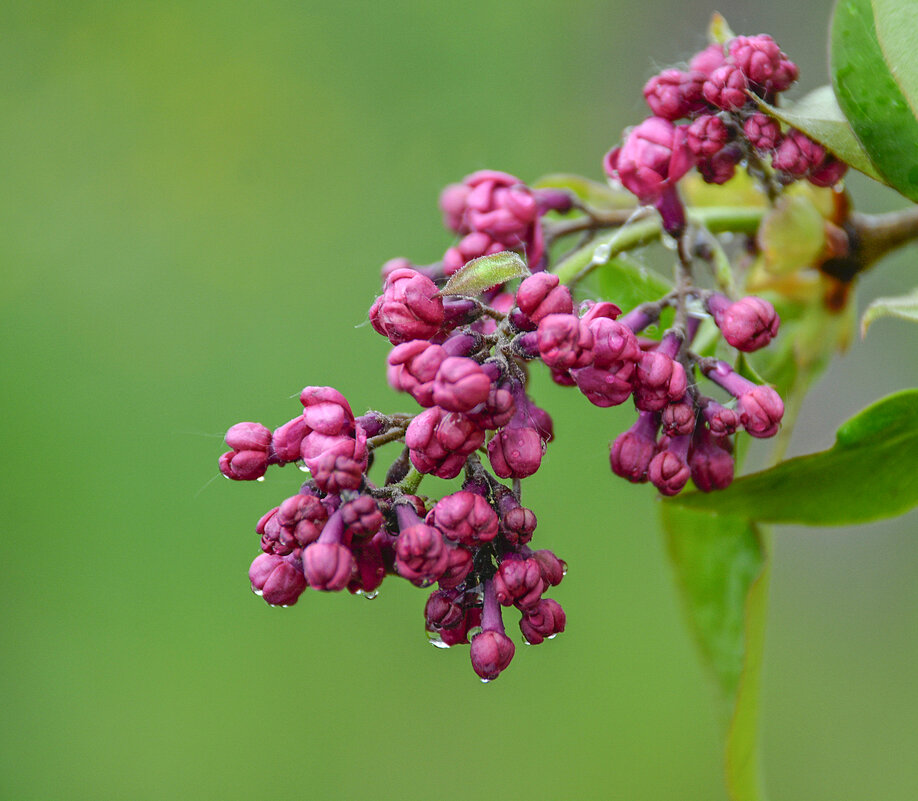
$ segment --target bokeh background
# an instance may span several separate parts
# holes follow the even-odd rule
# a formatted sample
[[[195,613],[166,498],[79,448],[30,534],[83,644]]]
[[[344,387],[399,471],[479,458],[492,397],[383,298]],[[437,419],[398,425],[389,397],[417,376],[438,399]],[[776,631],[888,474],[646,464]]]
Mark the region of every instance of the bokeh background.
[[[308,592],[293,609],[270,609],[248,590],[246,570],[257,550],[256,519],[298,485],[297,474],[279,470],[261,484],[229,484],[215,470],[225,428],[242,419],[276,426],[297,413],[296,393],[306,384],[334,384],[358,410],[408,408],[384,383],[385,342],[364,324],[382,261],[399,254],[430,262],[450,244],[435,205],[439,188],[477,168],[501,168],[529,180],[554,170],[600,177],[600,156],[644,111],[640,88],[654,69],[700,49],[712,6],[698,0],[397,2],[46,2],[0,3],[0,205],[3,596],[0,631],[0,799],[503,798],[723,799],[719,733],[711,686],[685,630],[658,526],[653,490],[612,479],[605,446],[632,416],[628,409],[602,410],[538,377],[534,396],[554,413],[557,440],[526,492],[539,517],[538,541],[567,559],[571,573],[555,594],[568,612],[568,632],[539,648],[519,648],[511,669],[496,683],[480,685],[463,650],[436,651],[423,635],[424,592],[390,579],[376,601]],[[912,799],[918,796],[918,538],[913,515],[853,529],[777,529],[765,672],[764,746],[770,788],[778,799]],[[833,365],[805,405],[793,452],[827,448],[838,423],[881,394],[918,383],[914,329],[886,320]],[[741,33],[771,32],[800,65],[805,90],[825,82],[828,2],[728,2],[719,8]],[[861,300],[914,285],[914,247],[863,279]],[[893,209],[901,200],[855,176],[849,186],[863,210]]]

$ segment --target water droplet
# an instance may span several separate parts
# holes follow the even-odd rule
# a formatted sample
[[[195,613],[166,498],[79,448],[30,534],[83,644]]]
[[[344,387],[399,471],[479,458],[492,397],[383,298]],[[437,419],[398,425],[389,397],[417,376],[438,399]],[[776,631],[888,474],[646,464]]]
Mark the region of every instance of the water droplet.
[[[309,468],[303,463],[298,463],[298,469],[303,472],[309,474],[310,472]]]
[[[367,600],[373,600],[377,598],[379,594],[378,589],[366,593],[362,593]]]
[[[435,633],[436,632],[427,631],[428,642],[435,647],[443,649],[451,647],[443,641],[439,634]]]
[[[483,678],[481,678],[480,681],[484,684],[490,683],[491,679]]]
[[[562,576],[566,576],[568,572],[568,566],[566,562],[562,560],[558,560],[561,562],[562,570]]]
[[[472,628],[468,630],[467,635],[468,640],[471,641],[471,639],[484,631],[481,626],[477,626]]]
[[[551,640],[557,637],[558,636],[557,633],[555,633],[548,636],[547,639]]]
[[[257,482],[264,482],[265,478],[264,476],[261,476],[256,479]]]
[[[253,593],[259,597],[263,596],[263,590],[259,589],[254,589],[253,587]]]

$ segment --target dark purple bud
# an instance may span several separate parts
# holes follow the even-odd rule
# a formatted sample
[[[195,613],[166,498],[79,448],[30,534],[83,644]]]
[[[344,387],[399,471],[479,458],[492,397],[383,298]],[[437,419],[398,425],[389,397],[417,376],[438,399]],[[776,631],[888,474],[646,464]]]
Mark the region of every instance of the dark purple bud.
[[[495,474],[502,478],[525,478],[535,473],[540,466],[543,453],[543,441],[536,429],[529,427],[516,427],[508,426],[499,430],[488,444],[488,456]]]
[[[558,276],[544,271],[533,274],[522,281],[516,293],[516,303],[519,308],[529,319],[533,324],[532,329],[546,316],[550,314],[571,314],[573,310],[573,304],[570,291],[566,286],[560,285]]]
[[[692,444],[689,459],[689,465],[692,479],[700,491],[707,492],[726,488],[732,482],[734,474],[734,461],[729,449],[729,440],[714,437],[703,427],[699,427]]]
[[[831,187],[838,183],[843,177],[847,171],[849,165],[828,154],[821,166],[813,170],[808,177],[808,180],[816,186],[825,187]]]
[[[618,436],[611,446],[610,455],[611,470],[617,475],[635,483],[646,482],[648,467],[656,452],[656,438],[659,425],[658,416],[650,412],[640,412],[637,420],[631,428]]]
[[[327,591],[340,591],[346,588],[356,569],[356,563],[350,549],[340,543],[319,541],[310,545],[303,550],[303,562],[306,579],[310,587],[316,590]]]
[[[576,382],[568,370],[562,370],[554,368],[551,368],[550,373],[552,381],[557,385],[567,387],[575,386]]]
[[[383,516],[375,500],[367,495],[361,495],[355,499],[342,504],[340,510],[343,523],[345,527],[347,536],[362,538],[370,537],[380,530],[384,520]]]
[[[439,530],[422,522],[401,529],[396,542],[396,567],[399,574],[413,583],[420,585],[429,585],[441,577],[449,565],[449,550]]]
[[[438,633],[443,645],[449,647],[460,644],[468,644],[468,632],[480,626],[482,617],[482,608],[479,606],[473,606],[465,609],[465,617],[462,623],[453,628],[441,629]]]
[[[525,408],[525,418],[530,425],[534,426],[539,435],[546,443],[553,440],[553,421],[549,413],[545,410],[528,400],[524,393],[520,393],[517,402]]]
[[[449,539],[470,547],[476,547],[495,538],[498,531],[498,517],[485,498],[473,492],[463,490],[442,498],[427,517],[427,523],[435,526]]]
[[[691,474],[687,463],[688,451],[691,437],[686,435],[670,438],[665,448],[655,455],[648,468],[648,477],[661,494],[669,496],[678,494],[686,484]]]
[[[399,269],[392,272],[387,278],[383,293],[370,310],[370,320],[375,330],[388,338],[394,345],[414,339],[428,339],[437,333],[444,320],[444,307],[436,286],[430,279],[415,270]]]
[[[718,108],[729,111],[734,111],[744,106],[750,99],[746,93],[748,82],[743,72],[736,66],[730,63],[726,63],[712,71],[703,85],[702,93],[707,101]]]
[[[532,558],[523,559],[514,557],[507,557],[502,561],[498,570],[493,579],[493,584],[498,602],[505,606],[515,605],[522,609],[529,608],[537,604],[546,587],[545,583],[542,578],[539,562]]]
[[[542,188],[533,190],[541,215],[551,211],[556,211],[563,214],[568,212],[573,206],[573,197],[571,193],[566,190],[547,188]]]
[[[752,146],[758,151],[764,153],[772,151],[776,148],[781,137],[780,125],[776,120],[761,112],[754,112],[744,123],[743,130],[746,137]]]
[[[743,427],[751,436],[759,438],[767,438],[775,435],[780,427],[780,423],[784,413],[784,405],[778,393],[769,386],[755,386],[739,396],[737,407]]]
[[[777,170],[785,172],[794,177],[802,177],[813,171],[818,171],[825,161],[826,153],[823,147],[806,136],[803,132],[792,128],[785,135],[772,156],[772,166]]]
[[[754,296],[748,296],[733,304],[726,296],[714,293],[707,299],[706,306],[729,344],[741,351],[752,352],[768,345],[777,334],[780,322],[773,306],[767,300]]]
[[[686,134],[687,146],[697,158],[706,158],[712,156],[721,150],[726,144],[729,138],[729,131],[721,118],[715,115],[704,114],[698,117],[688,126]]]
[[[706,183],[717,185],[722,185],[732,179],[736,171],[736,167],[743,158],[742,149],[734,144],[726,147],[712,156],[698,161],[696,165],[698,172]]]
[[[700,72],[685,72],[675,69],[667,69],[651,78],[645,85],[643,91],[645,99],[655,116],[671,121],[688,116],[703,109],[705,105],[701,90],[706,76]]]
[[[288,606],[295,603],[306,587],[306,581],[302,573],[288,560],[276,555],[264,553],[256,557],[249,570],[249,576],[253,592],[262,596],[267,603],[278,606]]]
[[[545,639],[549,639],[564,631],[566,623],[566,616],[561,606],[555,600],[542,598],[535,607],[524,611],[520,621],[520,628],[527,642],[534,645],[541,644]]]
[[[690,70],[697,71],[709,76],[713,71],[725,63],[725,55],[722,45],[718,44],[711,44],[706,48],[693,56],[689,64]]]
[[[619,179],[624,187],[636,195],[642,203],[651,204],[661,198],[666,188],[674,185],[692,167],[693,157],[686,144],[685,127],[675,126],[671,122],[660,117],[650,117],[637,126],[630,130],[621,148],[616,148],[607,155],[604,161],[605,172],[611,177]]]
[[[405,440],[412,464],[422,473],[429,473],[445,479],[454,478],[461,472],[467,457],[484,443],[484,431],[464,415],[457,413],[447,413],[438,407],[433,407],[414,418],[407,428]]]
[[[587,324],[582,324],[579,318],[572,314],[549,314],[540,321],[537,333],[538,348],[542,359],[549,367],[561,370],[585,367],[593,361],[593,338]]]
[[[435,590],[429,597],[425,606],[425,622],[427,631],[438,631],[442,629],[450,629],[459,626],[465,618],[465,611],[461,604],[462,594],[452,590]]]
[[[357,593],[370,594],[375,592],[384,580],[387,571],[381,545],[374,538],[355,542],[352,546],[352,554],[355,560],[356,568],[347,587],[351,593]]]
[[[450,412],[467,412],[487,400],[491,386],[491,379],[474,360],[467,357],[448,357],[441,363],[433,384],[433,400],[436,405]]]
[[[661,422],[664,433],[670,436],[690,434],[694,431],[696,422],[696,412],[694,404],[687,392],[683,398],[664,407],[661,414]]]

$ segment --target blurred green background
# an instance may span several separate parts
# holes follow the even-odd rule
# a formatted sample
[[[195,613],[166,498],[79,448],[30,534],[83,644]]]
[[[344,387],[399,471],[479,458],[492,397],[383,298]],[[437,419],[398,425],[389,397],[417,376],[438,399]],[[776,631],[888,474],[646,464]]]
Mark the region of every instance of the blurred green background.
[[[0,131],[3,412],[2,504],[4,556],[0,672],[0,799],[505,798],[724,799],[715,695],[685,629],[657,525],[653,491],[612,479],[605,446],[634,412],[600,409],[538,377],[533,394],[555,417],[557,440],[526,492],[540,519],[536,542],[567,559],[571,573],[555,593],[569,614],[566,634],[538,648],[519,648],[511,669],[496,683],[480,685],[464,651],[431,649],[423,634],[424,592],[390,579],[376,601],[308,592],[291,610],[271,609],[249,592],[246,570],[257,549],[254,522],[300,483],[288,469],[259,484],[229,484],[216,473],[223,431],[241,419],[276,426],[296,414],[302,385],[331,384],[356,408],[409,409],[384,383],[385,342],[363,324],[386,258],[436,259],[450,243],[435,204],[441,186],[485,166],[531,179],[559,169],[600,177],[600,157],[644,111],[640,88],[653,70],[699,50],[712,6],[699,2],[301,2],[0,2]],[[918,540],[916,515],[856,529],[778,529],[765,670],[765,755],[774,799],[913,799],[918,797]],[[827,447],[837,423],[880,394],[918,383],[915,331],[900,322],[881,322],[830,369],[805,405],[794,453]],[[826,82],[825,33],[830,3],[729,2],[719,8],[740,33],[770,32],[800,65],[804,89]],[[913,248],[865,278],[860,300],[914,285]],[[896,207],[900,200],[855,176],[851,191],[864,211]]]

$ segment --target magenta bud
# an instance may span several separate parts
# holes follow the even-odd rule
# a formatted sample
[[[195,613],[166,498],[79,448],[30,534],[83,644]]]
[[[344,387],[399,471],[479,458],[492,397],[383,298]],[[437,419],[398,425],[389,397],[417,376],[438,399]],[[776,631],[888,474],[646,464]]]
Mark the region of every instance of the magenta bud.
[[[537,525],[537,518],[531,510],[521,505],[511,491],[504,489],[497,494],[497,502],[500,518],[500,527],[504,536],[510,544],[515,546],[529,542]]]
[[[542,579],[546,586],[556,586],[561,583],[567,569],[566,563],[559,559],[552,551],[543,549],[533,552],[530,557],[538,563]]]
[[[352,546],[352,554],[355,560],[356,568],[347,587],[351,593],[374,593],[382,583],[386,574],[386,565],[382,546],[373,538],[355,542]]]
[[[285,500],[278,509],[276,520],[293,542],[291,544],[301,548],[314,542],[318,539],[328,517],[328,512],[319,499],[313,495],[297,494]]]
[[[427,524],[436,526],[448,539],[470,547],[476,547],[495,538],[498,532],[498,517],[485,498],[473,492],[463,490],[442,498],[427,517]]]
[[[698,489],[704,492],[709,492],[726,488],[732,482],[734,474],[734,461],[729,449],[729,441],[713,437],[708,431],[700,427],[700,434],[696,434],[689,456],[689,465],[692,479]]]
[[[515,647],[511,639],[503,632],[491,630],[481,632],[472,638],[470,655],[473,668],[482,679],[489,681],[497,678],[509,665],[515,653]]]
[[[375,330],[388,338],[394,345],[414,339],[428,339],[437,333],[444,320],[443,302],[433,281],[417,271],[408,269],[399,269],[392,272],[386,280],[383,294],[373,305],[370,311],[370,320]]]
[[[769,386],[756,386],[739,396],[737,407],[743,427],[752,437],[763,438],[770,437],[777,433],[784,413],[784,405],[778,393]]]
[[[573,310],[573,304],[569,288],[559,283],[559,278],[555,275],[544,271],[535,273],[522,281],[516,293],[516,303],[520,310],[536,325],[546,316],[550,314],[571,314]]]
[[[525,478],[535,473],[540,466],[544,448],[542,437],[535,428],[526,426],[516,427],[511,424],[497,431],[488,444],[488,456],[495,474],[502,478]]]
[[[387,376],[390,386],[397,390],[407,392],[422,406],[429,407],[434,405],[433,394],[433,383],[440,366],[447,356],[443,347],[424,340],[412,340],[396,346],[389,354]]]
[[[636,367],[635,362],[626,361],[611,365],[609,369],[600,369],[593,366],[575,370],[571,372],[578,387],[591,403],[602,408],[606,408],[621,404],[631,396],[633,388],[632,383]]]
[[[638,419],[632,427],[618,436],[611,446],[610,455],[611,470],[617,475],[634,483],[640,483],[647,480],[647,471],[657,449],[656,437],[659,424],[655,414],[648,412],[640,412]]]
[[[668,404],[681,398],[687,387],[687,380],[683,366],[666,354],[658,351],[643,352],[635,376],[634,404],[641,411],[660,411]]]
[[[772,80],[781,69],[782,61],[787,58],[770,36],[762,34],[750,37],[738,36],[729,43],[729,53],[733,61],[746,77],[751,84],[755,84],[763,91],[772,87]]]
[[[535,607],[524,611],[519,624],[522,633],[528,643],[536,645],[564,631],[566,623],[566,616],[561,606],[555,600],[543,598]]]
[[[696,167],[703,180],[708,184],[721,185],[732,179],[735,174],[737,165],[743,158],[742,148],[732,143],[710,157],[698,160]]]
[[[703,409],[703,415],[712,434],[719,437],[732,435],[740,426],[740,418],[736,411],[723,406],[715,401],[708,399]]]
[[[405,442],[408,448],[411,462],[420,472],[433,474],[441,478],[454,478],[461,472],[467,457],[484,443],[484,431],[464,415],[457,413],[447,413],[438,407],[432,407],[414,418],[406,430]]]
[[[301,459],[301,442],[309,430],[302,414],[275,429],[272,438],[272,443],[275,454],[281,464],[292,462]]]
[[[549,367],[560,370],[585,367],[593,361],[593,338],[587,324],[581,324],[581,320],[573,314],[549,314],[540,321],[537,333],[538,348],[542,359]]]
[[[443,589],[455,588],[464,582],[473,568],[473,556],[470,550],[458,545],[447,548],[448,562],[446,568],[438,580],[439,586]]]
[[[401,529],[396,542],[396,567],[400,575],[412,582],[421,585],[428,585],[440,578],[449,565],[449,549],[444,542],[441,532],[436,528],[420,523]]]
[[[614,320],[607,317],[593,317],[588,321],[588,326],[593,338],[593,367],[607,369],[623,361],[638,362],[641,357],[641,350],[633,331],[626,324],[619,320]],[[596,304],[591,311],[595,309],[604,304]]]
[[[348,456],[329,451],[311,460],[309,466],[315,483],[322,491],[333,494],[337,494],[344,490],[357,490],[361,485],[366,464]]]
[[[265,474],[268,464],[268,458],[267,453],[260,451],[230,451],[223,454],[220,458],[218,464],[221,474],[233,480],[256,480]]]
[[[474,360],[467,357],[448,357],[441,363],[433,384],[433,399],[435,404],[447,411],[458,412],[467,412],[487,399],[491,386],[491,380]]]
[[[773,118],[761,112],[756,112],[746,119],[743,126],[744,134],[752,146],[758,151],[764,153],[775,149],[781,137],[781,131],[779,123]]]
[[[340,507],[341,517],[346,531],[346,535],[352,537],[365,538],[373,536],[382,527],[384,520],[383,516],[375,500],[367,495],[360,495],[355,499],[345,503]]]
[[[454,246],[448,249],[444,255],[443,262],[443,267],[445,275],[451,275],[464,266],[467,262],[480,257],[500,252],[507,249],[502,243],[493,239],[488,234],[476,231],[466,235]]]
[[[705,114],[698,117],[688,126],[686,134],[686,142],[688,147],[697,158],[707,158],[720,151],[726,144],[729,138],[729,132],[724,122],[716,115]]]
[[[690,70],[699,72],[708,75],[723,64],[725,60],[725,56],[723,46],[719,44],[711,44],[706,48],[693,56],[689,64]]]
[[[750,99],[746,93],[748,83],[743,71],[733,64],[725,63],[710,73],[702,88],[703,97],[710,103],[718,108],[729,111],[734,111],[744,106]]]
[[[686,393],[681,400],[672,403],[664,407],[661,414],[661,422],[664,433],[670,436],[690,434],[694,431],[696,422],[696,410],[690,396]]]
[[[651,204],[660,199],[666,189],[674,184],[692,167],[693,157],[686,144],[685,128],[660,117],[650,117],[637,126],[630,130],[621,148],[610,151],[604,162],[604,168],[610,177],[619,179],[624,187],[636,195],[642,203]]]
[[[688,116],[703,109],[705,105],[701,90],[706,75],[700,72],[685,72],[675,69],[668,69],[649,79],[643,90],[644,97],[655,116],[671,121]]]
[[[295,603],[306,587],[306,581],[301,572],[289,561],[279,556],[263,553],[256,557],[249,570],[249,576],[253,591],[262,596],[267,603],[278,606],[288,606]]]
[[[225,439],[227,445],[235,451],[260,451],[267,452],[271,441],[271,431],[260,423],[243,422],[234,425],[227,432]]]
[[[748,296],[732,304],[725,296],[715,294],[710,296],[706,304],[713,317],[715,322],[729,344],[744,352],[755,351],[769,344],[777,334],[780,322],[773,306],[767,300],[754,296]]]
[[[785,172],[794,177],[802,177],[813,171],[818,171],[825,161],[826,157],[826,152],[822,146],[807,137],[803,132],[792,128],[785,135],[772,156],[772,166],[777,170]]]
[[[316,590],[327,591],[340,591],[347,587],[356,569],[356,563],[350,549],[339,543],[315,542],[303,550],[303,562],[306,579],[310,587]]]
[[[785,91],[797,80],[799,71],[796,64],[783,57],[778,68],[772,76],[770,89],[774,92],[778,92]]]
[[[522,559],[505,557],[493,579],[493,584],[497,600],[502,605],[506,606],[515,605],[519,608],[523,609],[531,607],[537,603],[546,587],[542,577],[540,565],[538,561],[532,558]]]
[[[484,403],[469,413],[469,418],[482,429],[491,430],[503,427],[511,420],[515,412],[515,402],[510,391],[492,382],[489,391],[488,396]]]
[[[686,436],[681,436],[670,439],[667,447],[656,454],[651,461],[648,468],[648,477],[661,494],[669,496],[678,494],[686,484],[691,474],[687,461],[687,456],[690,437]]]
[[[828,153],[821,166],[813,170],[808,177],[808,180],[816,186],[825,187],[831,187],[838,183],[843,177],[847,171],[848,165],[832,156]]]

